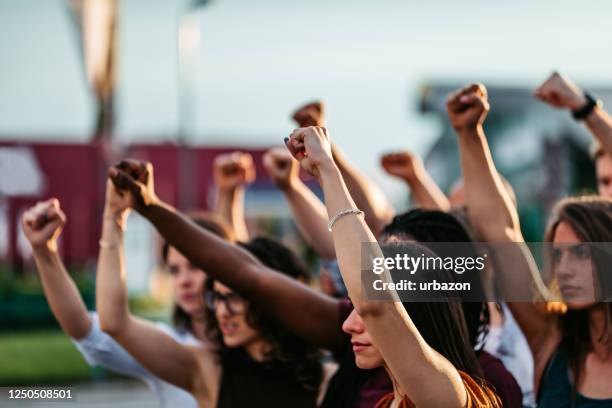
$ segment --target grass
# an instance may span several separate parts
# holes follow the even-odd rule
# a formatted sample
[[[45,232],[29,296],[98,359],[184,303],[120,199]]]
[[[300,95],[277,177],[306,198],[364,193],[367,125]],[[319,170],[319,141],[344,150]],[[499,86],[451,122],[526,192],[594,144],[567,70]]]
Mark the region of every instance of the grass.
[[[61,330],[41,330],[31,332],[19,333],[21,332],[0,334],[0,385],[14,385],[71,383],[75,381],[91,379],[95,371],[88,365],[67,336]]]

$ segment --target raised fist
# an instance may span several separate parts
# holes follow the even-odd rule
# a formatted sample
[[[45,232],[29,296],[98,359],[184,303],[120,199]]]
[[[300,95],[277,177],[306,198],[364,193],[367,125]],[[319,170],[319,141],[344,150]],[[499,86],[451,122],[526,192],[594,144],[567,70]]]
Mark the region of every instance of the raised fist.
[[[548,104],[557,108],[565,108],[573,111],[582,108],[587,102],[583,92],[575,84],[565,77],[556,72],[554,72],[542,85],[535,90],[534,95],[537,98]]]
[[[241,152],[235,152],[217,155],[215,158],[213,168],[213,178],[216,186],[221,190],[230,190],[239,186],[252,183],[255,179],[256,174],[252,156],[250,154]]]
[[[297,123],[299,127],[320,126],[324,126],[325,107],[322,101],[314,101],[303,106],[296,110],[292,116],[292,119]]]
[[[151,205],[155,204],[159,201],[154,191],[153,168],[151,163],[132,159],[125,159],[109,169],[109,177],[120,193],[127,193],[128,197],[124,197],[136,211],[141,212]]]
[[[318,178],[319,176],[319,171],[322,166],[333,164],[330,142],[328,135],[327,129],[323,127],[312,126],[310,127],[295,129],[285,141],[287,147],[291,153],[300,163],[303,169],[310,174]]]
[[[46,201],[40,202],[26,211],[22,217],[22,227],[26,237],[33,248],[44,247],[53,251],[57,250],[57,240],[66,221],[66,217],[60,207],[60,203],[55,197]]]
[[[456,131],[469,130],[474,130],[483,123],[488,113],[490,107],[488,102],[487,91],[484,85],[480,84],[473,84],[457,91],[450,95],[447,100],[447,111],[451,124]]]
[[[273,148],[266,152],[263,157],[263,165],[272,181],[280,190],[285,191],[291,188],[292,184],[299,178],[299,166],[297,162],[286,149],[280,148]]]
[[[413,180],[423,168],[423,162],[419,156],[406,151],[401,151],[399,152],[382,155],[381,164],[383,168],[389,175],[400,178],[404,180]]]

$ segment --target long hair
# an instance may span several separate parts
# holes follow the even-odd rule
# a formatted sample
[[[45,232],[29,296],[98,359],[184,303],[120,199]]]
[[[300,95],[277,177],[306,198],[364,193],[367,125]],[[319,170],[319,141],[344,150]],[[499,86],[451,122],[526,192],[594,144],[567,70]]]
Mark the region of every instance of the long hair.
[[[235,235],[231,227],[221,218],[213,213],[205,212],[194,212],[186,214],[197,225],[223,239],[230,241],[235,241]],[[172,316],[172,321],[175,328],[183,332],[192,332],[192,323],[191,316],[184,311],[176,302],[173,307]],[[168,242],[164,241],[162,245],[161,252],[163,262],[167,265],[167,259],[170,246]]]
[[[249,302],[246,314],[246,322],[253,328],[272,346],[266,356],[266,362],[279,364],[290,370],[292,374],[305,389],[311,391],[317,390],[321,381],[323,374],[320,361],[321,357],[319,350],[289,331],[263,311],[255,303]],[[245,243],[237,243],[248,251],[269,268],[303,282],[308,282],[309,276],[305,266],[297,256],[289,249],[279,242],[265,237],[256,237]],[[221,358],[231,358],[233,350],[223,343],[222,337],[214,310],[206,308],[207,336],[216,346],[219,351]],[[204,296],[214,288],[214,280],[209,278],[206,282]]]
[[[432,210],[415,209],[396,216],[389,225],[384,228],[381,235],[381,241],[387,241],[392,238],[400,240],[415,240],[425,245],[439,243],[467,243],[461,246],[461,251],[470,253],[458,254],[451,245],[431,245],[431,249],[440,257],[454,257],[458,255],[476,257],[477,253],[475,247],[468,244],[473,241],[466,229],[456,217],[448,213]],[[486,302],[462,302],[463,312],[467,326],[469,339],[473,348],[478,351],[484,345],[489,325],[489,311]],[[470,280],[472,289],[474,293],[483,291],[480,278]]]
[[[553,242],[557,227],[562,223],[568,224],[583,242],[598,242],[607,243],[612,242],[612,199],[599,196],[584,196],[565,199],[559,202],[553,211],[545,235],[545,242]],[[604,306],[606,314],[606,321],[602,332],[597,338],[592,339],[588,324],[588,310],[576,310],[568,309],[565,314],[559,315],[559,326],[562,338],[560,345],[562,352],[567,356],[574,379],[574,393],[582,378],[586,356],[592,349],[592,341],[601,341],[612,323],[612,303],[606,302]],[[610,294],[612,275],[609,271],[609,256],[605,256],[595,249],[591,252],[595,277],[600,289],[600,294]],[[596,306],[602,306],[601,302]]]

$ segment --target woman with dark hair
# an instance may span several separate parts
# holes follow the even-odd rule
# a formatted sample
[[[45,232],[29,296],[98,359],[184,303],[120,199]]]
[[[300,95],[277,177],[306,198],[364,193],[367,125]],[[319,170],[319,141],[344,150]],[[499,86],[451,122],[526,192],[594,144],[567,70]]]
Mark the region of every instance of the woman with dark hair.
[[[393,382],[394,392],[379,401],[378,407],[404,406],[487,407],[500,407],[498,398],[478,377],[480,372],[474,352],[470,344],[460,300],[401,304],[394,290],[386,294],[388,302],[370,301],[365,298],[363,291],[367,284],[362,281],[362,262],[384,256],[378,244],[363,218],[363,212],[357,210],[331,154],[331,148],[326,129],[321,127],[296,129],[286,141],[287,147],[305,170],[317,178],[323,189],[337,257],[342,275],[355,309],[344,324],[344,329],[351,334],[357,365],[364,368],[385,367]],[[388,281],[387,273],[383,272],[379,277]],[[420,252],[434,255],[431,251],[421,248]],[[418,249],[418,244],[413,244],[414,249]]]
[[[31,244],[47,300],[62,329],[71,339],[79,351],[90,365],[103,367],[108,370],[144,381],[156,396],[161,407],[194,407],[198,405],[191,395],[156,376],[142,365],[114,339],[100,329],[98,313],[94,311],[88,311],[74,283],[70,277],[57,251],[57,240],[66,219],[56,198],[45,202],[41,202],[26,212],[23,217],[23,230]],[[173,328],[159,321],[155,325],[177,341],[186,344],[196,344],[207,341],[204,328],[204,307],[200,299],[206,274],[200,269],[195,268],[177,251],[165,243],[162,253],[165,265],[170,272],[173,291],[176,299],[173,314]],[[201,213],[192,218],[198,225],[223,239],[233,240],[232,230],[211,214]],[[114,219],[110,220],[105,217],[104,223],[115,223]],[[124,227],[125,220],[119,220]]]
[[[258,406],[315,407],[323,374],[319,356],[314,348],[295,336],[270,324],[268,315],[258,313],[256,301],[218,282],[213,282],[207,291],[208,305],[215,314],[208,317],[212,319],[212,327],[217,327],[222,341],[216,344],[192,345],[181,344],[156,327],[131,315],[128,308],[123,257],[121,222],[127,215],[132,195],[119,191],[110,182],[107,191],[108,218],[113,222],[105,223],[102,234],[97,283],[97,301],[101,327],[138,360],[145,367],[159,377],[193,394],[200,406],[232,407],[245,405]],[[261,257],[260,262],[276,260],[279,268],[292,274],[298,266],[293,262],[279,262],[287,254],[271,244],[261,245],[258,240],[252,245]],[[291,277],[283,275],[286,279],[295,280]]]
[[[541,299],[507,299],[509,308],[524,333],[534,358],[534,386],[539,408],[588,407],[612,407],[612,330],[610,294],[609,256],[602,255],[594,243],[612,243],[612,200],[599,197],[581,197],[561,201],[554,212],[545,235],[545,241],[550,244],[552,255],[552,278],[557,284],[563,302],[547,302],[551,294],[542,282],[532,255],[525,245],[516,210],[503,186],[492,159],[482,125],[489,108],[486,89],[483,85],[475,84],[458,91],[448,101],[447,108],[451,122],[458,135],[466,189],[467,206],[471,221],[478,234],[489,242],[505,245],[503,249],[496,251],[495,269],[504,288],[522,289],[538,294]]]
[[[397,241],[403,242],[410,241],[416,241],[427,246],[439,256],[443,258],[460,256],[473,258],[477,256],[476,248],[471,244],[472,240],[467,231],[454,216],[446,212],[429,210],[416,209],[394,217],[391,223],[384,228],[379,241],[386,243]],[[504,407],[522,407],[522,392],[515,378],[506,368],[500,359],[483,350],[489,326],[489,310],[485,301],[465,301],[461,303],[467,326],[470,343],[476,353],[482,372],[483,378],[491,384],[498,395]],[[481,293],[484,300],[484,292],[479,275],[470,280],[472,296],[476,293]]]

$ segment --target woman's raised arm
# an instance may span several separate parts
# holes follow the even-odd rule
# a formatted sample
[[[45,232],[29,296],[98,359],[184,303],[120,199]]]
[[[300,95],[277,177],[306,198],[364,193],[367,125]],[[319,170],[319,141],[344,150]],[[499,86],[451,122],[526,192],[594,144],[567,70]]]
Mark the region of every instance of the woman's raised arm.
[[[197,348],[182,345],[149,322],[139,319],[131,314],[129,310],[125,268],[123,235],[129,207],[129,194],[120,194],[109,180],[107,184],[106,199],[98,263],[96,287],[96,301],[101,329],[110,335],[147,369],[160,378],[190,392],[194,392],[196,384],[200,384],[200,370],[198,366]]]
[[[417,406],[429,406],[462,407],[466,405],[467,394],[459,374],[452,364],[428,345],[418,331],[400,301],[368,301],[363,295],[363,288],[361,278],[362,258],[382,257],[382,253],[373,234],[362,217],[358,215],[350,214],[337,219],[333,226],[333,236],[337,257],[342,275],[355,309],[362,319],[391,372],[402,388]],[[347,210],[356,208],[341,175],[340,171],[332,159],[331,149],[326,129],[319,126],[295,130],[286,145],[305,170],[317,177],[323,189],[328,213],[332,217]],[[362,249],[362,243],[372,243]]]
[[[341,346],[344,338],[340,325],[340,314],[339,301],[322,294],[291,278],[268,268],[248,252],[237,245],[226,241],[202,229],[175,209],[159,200],[155,194],[153,183],[153,170],[151,164],[128,160],[111,169],[111,177],[118,188],[131,194],[134,200],[132,206],[153,224],[165,240],[190,260],[192,264],[204,270],[213,278],[218,280],[259,305],[295,334],[320,347],[333,348]]]

